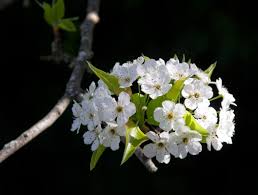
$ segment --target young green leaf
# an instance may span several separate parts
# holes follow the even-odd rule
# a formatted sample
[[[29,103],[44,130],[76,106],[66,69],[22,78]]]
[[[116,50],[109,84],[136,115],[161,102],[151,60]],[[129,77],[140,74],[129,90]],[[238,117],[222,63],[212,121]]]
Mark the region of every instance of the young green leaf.
[[[147,61],[151,59],[149,57],[142,54],[142,56],[146,62]]]
[[[129,88],[125,88],[123,89],[118,87],[120,86],[118,80],[115,76],[105,72],[93,66],[91,63],[87,62],[89,67],[99,79],[100,79],[106,84],[110,91],[117,95],[119,95],[120,92],[124,91],[130,94],[131,93],[131,89]]]
[[[92,171],[95,167],[99,159],[103,153],[105,149],[106,148],[102,145],[99,145],[98,149],[97,150],[93,152],[91,159],[90,166],[90,171]]]
[[[57,0],[54,4],[52,8],[54,19],[56,21],[57,21],[63,18],[64,17],[65,9],[64,1],[62,0]]]
[[[153,114],[155,109],[158,107],[161,107],[163,101],[167,99],[166,98],[165,96],[161,96],[157,98],[150,101],[147,107],[147,112],[146,110],[147,118],[147,122],[151,125],[159,126],[158,125],[160,124],[156,121],[155,120]]]
[[[213,72],[216,66],[217,62],[216,62],[212,64],[204,71],[207,75],[208,73],[209,78],[211,78]]]
[[[127,161],[134,153],[137,148],[145,141],[148,140],[147,136],[143,133],[137,125],[131,121],[130,120],[127,124],[126,129],[126,141],[125,148],[121,165]]]
[[[190,127],[190,129],[198,132],[204,137],[207,137],[208,133],[208,131],[201,126],[196,120],[191,113],[187,111],[187,112],[184,117],[186,125]]]
[[[136,93],[131,96],[131,102],[133,102],[135,104],[136,108],[136,112],[135,116],[136,120],[138,123],[140,127],[144,124],[144,117],[145,111],[141,108],[143,108],[144,105],[145,107],[145,98],[142,94]]]
[[[166,97],[169,101],[170,100],[174,102],[177,102],[179,97],[180,97],[181,91],[184,85],[184,83],[187,78],[183,78],[181,79],[176,81],[166,95]]]
[[[44,18],[49,25],[53,26],[54,22],[55,22],[54,19],[53,13],[52,10],[52,6],[51,8],[50,4],[43,2],[42,6],[44,11]]]
[[[58,27],[64,30],[71,32],[75,32],[76,30],[76,28],[73,22],[69,19],[61,19],[58,25]]]

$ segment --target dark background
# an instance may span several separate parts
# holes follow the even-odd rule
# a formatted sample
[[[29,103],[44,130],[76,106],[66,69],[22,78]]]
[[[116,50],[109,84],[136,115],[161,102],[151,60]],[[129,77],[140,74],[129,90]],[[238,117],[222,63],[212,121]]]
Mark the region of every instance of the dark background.
[[[105,152],[93,173],[88,171],[91,155],[89,147],[83,144],[82,134],[77,135],[69,130],[72,122],[71,106],[54,125],[0,165],[0,195],[19,194],[129,194],[221,194],[225,195],[241,193],[250,195],[258,194],[257,127],[257,81],[258,49],[257,6],[250,0],[238,2],[234,1],[214,1],[200,0],[178,1],[117,0],[115,1],[102,1],[100,12],[101,22],[96,26],[93,49],[95,54],[92,60],[93,64],[105,70],[109,70],[117,61],[123,62],[134,59],[142,54],[156,59],[160,57],[167,60],[176,53],[181,57],[183,53],[200,67],[206,69],[214,60],[218,62],[213,78],[221,77],[228,88],[234,95],[237,101],[236,116],[236,131],[232,145],[225,145],[220,152],[208,152],[204,144],[203,152],[196,156],[188,156],[185,160],[173,159],[169,165],[158,164],[160,170],[154,174],[148,173],[135,156],[122,166],[119,165],[122,157],[123,147],[117,152]],[[47,113],[63,93],[71,72],[67,65],[41,61],[39,57],[50,53],[50,45],[52,38],[51,30],[42,18],[42,10],[32,1],[29,8],[22,8],[22,2],[17,2],[0,12],[0,57],[1,71],[0,148],[5,143],[15,138]],[[67,9],[66,16],[80,16],[80,21],[84,18],[86,4],[83,0],[73,1],[65,0]],[[66,49],[75,54],[78,40],[77,33],[70,34],[63,33],[63,37],[73,41],[73,44],[65,43]],[[86,75],[82,86],[86,87],[92,79],[97,79],[92,75]]]

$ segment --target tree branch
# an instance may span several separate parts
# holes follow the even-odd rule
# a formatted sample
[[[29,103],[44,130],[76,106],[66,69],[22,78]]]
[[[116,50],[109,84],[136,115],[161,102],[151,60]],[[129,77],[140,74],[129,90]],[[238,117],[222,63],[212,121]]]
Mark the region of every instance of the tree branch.
[[[88,16],[93,12],[97,15],[99,8],[98,9],[99,4],[99,0],[88,0],[88,10],[90,10],[84,20],[81,26],[81,38],[80,49],[77,57],[74,61],[75,66],[66,87],[66,90],[64,95],[51,110],[47,115],[35,124],[30,128],[24,132],[17,138],[4,145],[4,146],[0,152],[0,163],[2,162],[21,148],[53,124],[62,114],[66,109],[71,101],[72,98],[79,98],[81,91],[80,85],[85,69],[84,62],[92,57],[91,47],[92,49],[93,28],[94,30],[95,24],[99,21],[93,20]]]
[[[99,17],[98,15],[100,0],[88,0],[87,14],[80,28],[81,32],[81,39],[79,51],[77,57],[73,60],[72,65],[74,68],[69,80],[66,86],[65,94],[64,95],[51,110],[47,115],[23,133],[17,138],[4,145],[3,149],[0,152],[0,163],[7,159],[7,158],[13,154],[49,127],[60,117],[67,108],[73,98],[80,100],[82,92],[80,87],[83,76],[86,68],[85,61],[90,59],[93,54],[92,50],[93,32],[95,26],[99,21]],[[139,148],[134,152],[137,157],[150,172],[156,172],[157,168],[151,159],[146,158],[143,153],[141,148]],[[90,72],[89,70],[86,71]]]

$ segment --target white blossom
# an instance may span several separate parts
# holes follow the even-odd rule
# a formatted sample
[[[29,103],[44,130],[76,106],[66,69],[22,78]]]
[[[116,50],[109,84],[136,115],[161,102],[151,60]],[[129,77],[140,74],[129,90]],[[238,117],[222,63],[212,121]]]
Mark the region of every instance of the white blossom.
[[[151,131],[146,134],[150,140],[154,142],[155,143],[151,143],[144,146],[143,151],[144,155],[149,158],[152,158],[156,156],[157,161],[161,163],[166,163],[167,165],[170,161],[170,154],[172,154],[175,156],[177,156],[177,147],[175,143],[171,141],[170,136],[171,135],[167,132],[163,132],[158,135],[155,133]]]
[[[204,104],[200,104],[197,109],[196,109],[194,113],[194,117],[196,118],[198,122],[203,128],[207,128],[208,126],[215,125],[217,122],[217,114],[216,110],[212,107],[209,107],[207,104],[203,103]]]
[[[200,143],[201,139],[202,141],[202,137],[198,132],[191,130],[190,129],[190,128],[186,126],[182,126],[180,129],[173,133],[172,132],[171,139],[177,144],[178,156],[178,157],[182,159],[186,157],[188,152],[193,155],[195,155],[199,154],[202,150],[202,146]]]
[[[102,118],[103,118],[105,122],[112,121],[116,119],[119,126],[123,125],[128,122],[129,117],[131,117],[136,112],[136,108],[134,104],[135,103],[130,102],[130,97],[127,93],[123,92],[121,92],[118,97],[118,102],[116,102],[114,98],[105,98],[101,106]]]
[[[75,100],[72,108],[72,111],[74,117],[75,117],[72,124],[71,131],[73,131],[77,130],[77,134],[80,128],[81,124],[80,116],[83,110],[79,103],[78,104]]]
[[[162,107],[159,107],[154,110],[154,119],[159,122],[159,127],[164,130],[167,131],[179,129],[177,128],[185,124],[183,117],[184,116],[186,112],[185,107],[181,104],[179,103],[175,104],[174,102],[166,100],[162,102]]]
[[[118,63],[116,63],[113,69],[112,74],[116,76],[117,77],[121,88],[123,88],[130,87],[135,80],[136,80],[138,76],[137,71],[137,65],[138,64],[129,62],[121,65]]]
[[[86,131],[83,136],[84,140],[84,143],[88,145],[91,145],[91,150],[94,151],[98,149],[96,148],[98,148],[100,144],[100,140],[99,136],[102,131],[101,125],[98,125],[95,129],[90,131]]]
[[[83,125],[87,125],[88,130],[92,130],[98,125],[101,123],[98,112],[98,109],[94,102],[86,101],[88,100],[83,100],[81,104],[82,104],[82,107],[83,111],[80,116],[81,122]]]
[[[224,108],[223,110],[223,107],[220,111],[219,116],[219,123],[217,131],[217,135],[221,142],[224,142],[228,144],[232,144],[232,138],[234,134],[235,130],[234,117],[235,117],[234,112],[233,110],[229,110]]]
[[[139,75],[142,77],[137,81],[141,85],[141,89],[144,93],[149,94],[152,99],[156,99],[156,98],[165,94],[168,92],[172,85],[170,83],[171,80],[166,67],[162,60],[156,61],[151,59],[146,62],[142,65],[140,66]]]
[[[218,138],[217,133],[217,129],[218,131],[217,125],[212,125],[208,127],[207,128],[207,129],[209,133],[209,134],[206,139],[207,148],[210,152],[211,150],[211,146],[217,151],[221,150],[222,146],[223,148],[222,141]]]
[[[190,83],[185,85],[182,91],[182,95],[185,99],[186,98],[184,102],[185,106],[190,109],[193,110],[197,108],[199,104],[204,103],[209,104],[209,99],[213,96],[213,92],[211,87],[205,84],[200,80],[195,79]]]
[[[234,105],[236,106],[235,102],[234,104],[235,100],[235,99],[232,94],[230,94],[226,88],[222,85],[222,79],[220,78],[216,80],[216,86],[218,90],[219,96],[220,94],[223,98],[221,105],[222,105],[222,108],[228,109],[230,105]]]
[[[125,136],[125,132],[126,132],[125,126],[118,126],[118,124],[111,122],[113,123],[107,123],[107,125],[104,129],[100,134],[100,143],[104,145],[105,147],[109,147],[114,151],[119,149],[120,137],[121,136]]]
[[[94,95],[96,87],[95,82],[92,82],[90,85],[88,90],[87,91],[83,96],[83,100],[86,101],[92,101],[92,100],[94,97]]]
[[[173,58],[169,60],[166,64],[166,66],[171,78],[176,81],[177,80],[188,77],[191,73],[190,69],[189,64],[188,64],[185,62],[179,63],[179,60]]]

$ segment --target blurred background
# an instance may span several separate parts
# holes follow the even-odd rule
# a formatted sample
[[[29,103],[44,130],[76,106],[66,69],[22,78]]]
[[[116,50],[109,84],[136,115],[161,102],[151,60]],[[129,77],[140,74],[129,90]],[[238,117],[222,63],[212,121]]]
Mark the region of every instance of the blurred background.
[[[120,166],[123,150],[122,146],[118,152],[106,151],[94,171],[89,172],[89,166],[91,155],[90,148],[83,144],[82,134],[76,134],[70,131],[72,120],[71,106],[54,125],[0,165],[0,195],[25,194],[130,194],[216,194],[229,195],[238,193],[249,194],[258,194],[258,170],[257,107],[258,35],[257,9],[253,1],[205,0],[158,1],[142,0],[114,0],[112,1],[102,1],[100,11],[100,22],[95,29],[93,46],[94,56],[91,63],[105,70],[109,70],[117,61],[124,62],[134,59],[142,54],[156,59],[160,57],[167,60],[176,54],[180,57],[184,54],[201,68],[204,69],[217,60],[217,66],[213,75],[213,79],[221,77],[225,85],[235,96],[237,105],[235,109],[236,119],[236,131],[232,145],[225,145],[220,152],[208,152],[204,145],[202,153],[197,156],[188,156],[185,160],[173,159],[169,165],[158,164],[160,170],[154,174],[148,173],[137,158],[133,157],[124,165]],[[32,0],[28,7],[24,9],[22,0],[17,0],[12,4],[0,11],[0,54],[1,74],[0,144],[0,148],[7,142],[15,138],[46,114],[64,92],[66,84],[72,70],[65,63],[57,64],[40,60],[40,56],[51,54],[52,29],[44,22],[42,9]],[[72,1],[66,0],[66,17],[80,16],[78,24],[83,20],[87,1],[81,0]],[[62,32],[62,36],[66,41],[64,45],[66,51],[76,55],[79,41],[79,34]],[[86,74],[83,83],[83,87],[87,87],[91,81],[98,79],[93,75]]]

